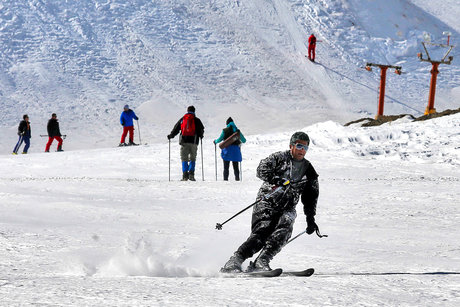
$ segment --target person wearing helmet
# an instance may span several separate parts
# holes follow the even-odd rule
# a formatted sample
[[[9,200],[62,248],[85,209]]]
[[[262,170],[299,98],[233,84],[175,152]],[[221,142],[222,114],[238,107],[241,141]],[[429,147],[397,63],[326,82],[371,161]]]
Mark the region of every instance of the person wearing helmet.
[[[264,181],[257,195],[258,203],[253,207],[251,233],[247,240],[242,244],[221,269],[221,272],[226,273],[242,272],[242,263],[260,251],[256,259],[249,264],[247,271],[267,271],[271,270],[269,263],[288,241],[291,236],[296,215],[296,206],[300,198],[303,204],[303,209],[306,216],[307,226],[306,233],[311,234],[318,230],[315,220],[316,208],[319,192],[318,175],[309,161],[304,158],[311,140],[305,132],[295,132],[290,139],[289,150],[277,152],[262,160],[257,169],[257,177]],[[283,187],[282,193],[275,195],[271,194],[279,186]]]

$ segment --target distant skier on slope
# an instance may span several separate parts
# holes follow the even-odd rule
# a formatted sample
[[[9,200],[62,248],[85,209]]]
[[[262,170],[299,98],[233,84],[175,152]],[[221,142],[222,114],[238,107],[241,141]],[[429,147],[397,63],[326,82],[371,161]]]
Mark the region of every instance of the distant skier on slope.
[[[23,119],[20,123],[18,127],[18,133],[19,139],[15,147],[14,146],[13,154],[17,155],[17,153],[19,149],[22,144],[23,141],[25,144],[22,154],[27,154],[29,147],[30,147],[31,129],[28,115],[26,113],[24,116],[23,114]]]
[[[181,181],[196,181],[194,176],[195,170],[197,151],[199,140],[203,138],[204,134],[204,127],[200,119],[195,116],[195,107],[190,105],[187,109],[187,113],[181,118],[177,122],[169,135],[167,136],[168,140],[172,139],[180,132],[179,142],[181,146],[180,153],[182,164],[183,177]]]
[[[316,43],[317,41],[315,36],[313,35],[315,34],[311,34],[311,35],[308,39],[308,57],[310,61],[315,62],[315,53]]]
[[[49,152],[50,147],[55,138],[58,142],[57,151],[62,153],[62,147],[63,141],[61,137],[62,135],[60,132],[59,124],[56,113],[53,113],[51,119],[49,119],[47,126],[48,137],[49,137],[48,141],[46,145],[45,152]]]
[[[139,119],[134,112],[134,111],[129,108],[129,104],[124,106],[124,111],[121,113],[120,118],[120,123],[123,127],[123,131],[121,139],[119,146],[123,146],[136,145],[138,145],[134,143],[134,128],[133,119],[138,120]],[[129,131],[129,145],[124,142]]]
[[[257,169],[257,177],[264,181],[258,193],[257,198],[262,200],[254,206],[252,217],[251,233],[249,237],[230,258],[221,269],[222,273],[242,272],[242,263],[256,253],[261,251],[255,260],[248,266],[248,271],[270,271],[269,262],[282,248],[286,244],[292,233],[294,221],[296,217],[296,207],[300,196],[307,222],[306,233],[311,234],[318,229],[315,219],[317,201],[319,193],[318,175],[309,161],[304,158],[310,142],[307,134],[303,132],[296,132],[290,137],[290,150],[274,153],[261,161]],[[269,199],[263,199],[279,186],[285,186],[284,191],[276,197]]]
[[[239,162],[243,161],[241,151],[240,144],[246,142],[246,139],[236,126],[232,118],[230,116],[226,122],[227,126],[223,129],[221,134],[218,139],[214,140],[214,144],[220,143],[222,141],[227,139],[234,133],[238,131],[239,133],[239,139],[234,142],[227,147],[223,148],[221,154],[222,159],[224,164],[223,177],[224,181],[228,181],[229,175],[229,170],[230,162],[232,162],[235,178],[236,182],[240,180]]]

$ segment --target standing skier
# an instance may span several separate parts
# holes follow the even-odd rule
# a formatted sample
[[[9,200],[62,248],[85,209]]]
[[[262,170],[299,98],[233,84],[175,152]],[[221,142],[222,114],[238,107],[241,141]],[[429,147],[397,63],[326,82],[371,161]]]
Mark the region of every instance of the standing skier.
[[[308,39],[308,57],[310,61],[315,62],[315,55],[316,41],[317,41],[315,36],[313,35],[315,34],[311,34],[311,35]]]
[[[218,139],[214,140],[214,144],[218,143],[229,138],[232,134],[238,131],[239,133],[239,139],[234,142],[229,146],[222,149],[221,156],[223,160],[224,166],[223,175],[224,181],[228,181],[229,175],[229,170],[230,162],[232,162],[235,178],[236,182],[240,180],[240,175],[238,163],[242,161],[242,156],[241,151],[240,144],[246,142],[246,139],[236,126],[232,118],[230,116],[226,122],[227,126],[223,129],[221,134]]]
[[[53,113],[51,119],[49,119],[47,126],[48,137],[49,137],[48,141],[46,145],[45,152],[49,152],[50,147],[55,138],[58,142],[57,151],[62,153],[62,145],[63,141],[61,137],[62,136],[60,132],[59,124],[56,113]]]
[[[196,161],[197,151],[199,140],[203,138],[204,134],[204,127],[200,119],[195,116],[195,107],[190,105],[187,109],[187,113],[177,122],[169,135],[167,136],[168,140],[172,139],[180,132],[179,142],[181,146],[180,153],[182,164],[183,177],[181,181],[186,181],[188,180],[195,181],[195,177],[194,177]]]
[[[120,119],[120,123],[123,127],[123,132],[121,138],[121,140],[119,146],[123,146],[136,145],[138,145],[134,143],[134,128],[133,119],[138,120],[139,119],[134,112],[134,111],[129,108],[129,105],[125,105],[124,110],[121,114]],[[129,131],[129,145],[124,142]]]
[[[23,141],[25,144],[22,154],[27,154],[29,147],[30,147],[31,129],[28,115],[26,113],[24,116],[23,114],[23,119],[20,123],[18,129],[18,133],[19,139],[15,147],[14,146],[13,154],[17,155],[17,153],[19,149],[22,144]]]
[[[269,262],[282,248],[286,244],[292,233],[294,221],[296,217],[296,206],[300,197],[303,204],[303,209],[306,216],[307,226],[306,233],[311,234],[319,228],[315,222],[316,206],[319,193],[318,175],[310,162],[304,158],[310,142],[307,134],[303,132],[295,132],[290,139],[290,150],[277,152],[262,160],[257,169],[257,176],[264,181],[256,197],[261,200],[254,207],[252,216],[251,233],[249,237],[229,259],[220,272],[242,272],[242,262],[261,251],[255,260],[248,266],[248,271],[270,271]],[[269,199],[267,196],[278,187],[284,187],[279,195],[272,195]]]

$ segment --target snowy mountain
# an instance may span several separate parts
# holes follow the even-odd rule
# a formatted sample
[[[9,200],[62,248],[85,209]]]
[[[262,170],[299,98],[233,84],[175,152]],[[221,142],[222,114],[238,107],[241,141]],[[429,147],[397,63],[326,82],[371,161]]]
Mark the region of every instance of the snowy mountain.
[[[419,62],[416,56],[425,31],[437,42],[444,42],[443,31],[451,31],[454,45],[458,37],[458,23],[453,17],[460,7],[456,1],[443,1],[442,5],[420,0],[366,1],[362,0],[214,1],[87,0],[83,1],[38,0],[2,1],[0,8],[0,91],[2,134],[0,145],[12,144],[18,120],[23,113],[28,113],[37,133],[44,133],[46,122],[52,112],[58,113],[63,131],[70,135],[67,148],[81,148],[89,146],[109,146],[117,142],[119,135],[118,117],[124,104],[130,104],[140,115],[145,141],[161,141],[188,105],[194,104],[209,133],[217,133],[226,117],[233,116],[248,133],[290,129],[325,120],[346,121],[365,115],[375,115],[379,72],[369,73],[362,69],[366,61],[403,65],[404,76],[388,76],[386,114],[405,113],[420,114],[425,108],[428,94],[429,64]],[[458,106],[460,82],[458,60],[452,66],[441,66],[436,107],[441,110]],[[307,61],[305,42],[311,32],[316,33],[319,39],[316,65]]]

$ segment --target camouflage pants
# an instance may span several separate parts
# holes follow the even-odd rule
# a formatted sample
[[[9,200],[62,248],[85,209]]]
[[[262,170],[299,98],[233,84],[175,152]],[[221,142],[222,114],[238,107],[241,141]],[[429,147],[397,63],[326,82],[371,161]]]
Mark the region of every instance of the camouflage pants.
[[[292,234],[294,221],[296,217],[296,213],[295,209],[285,210],[280,212],[272,209],[269,203],[262,201],[256,205],[253,211],[251,233],[248,239],[238,248],[237,252],[245,259],[249,258],[262,249],[272,258],[277,254],[290,238]]]
[[[197,151],[198,145],[191,143],[183,143],[181,146],[180,151],[181,161],[196,161]]]

